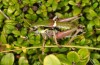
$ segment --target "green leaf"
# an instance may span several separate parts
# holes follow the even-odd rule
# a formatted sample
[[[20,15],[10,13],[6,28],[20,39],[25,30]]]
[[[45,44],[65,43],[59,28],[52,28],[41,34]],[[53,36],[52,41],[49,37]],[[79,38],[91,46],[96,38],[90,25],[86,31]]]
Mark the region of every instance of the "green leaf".
[[[79,62],[75,65],[87,65],[87,63],[85,62]]]
[[[98,40],[100,43],[100,34],[97,38],[97,42]]]
[[[5,23],[15,23],[17,21],[11,20],[5,20]]]
[[[90,21],[88,25],[87,26],[88,31],[93,31],[94,21]]]
[[[17,16],[21,14],[21,10],[16,10],[18,11],[15,11],[14,15]]]
[[[64,54],[57,54],[56,56],[58,57],[61,62],[61,63],[70,64],[70,63],[67,58]]]
[[[87,12],[86,17],[88,20],[92,20],[93,18],[94,17],[90,17],[92,16],[88,13]]]
[[[89,12],[91,16],[92,17],[98,16],[97,15],[97,13],[91,8],[90,7]]]
[[[31,0],[22,0],[23,4],[26,4],[24,5],[31,3],[29,1]]]
[[[69,1],[69,4],[71,5],[75,5],[77,4],[73,1]]]
[[[41,35],[36,35],[34,39],[35,41],[35,45],[38,44],[40,44],[41,40],[40,42],[41,38]]]
[[[44,11],[43,14],[43,16],[47,17],[47,11]]]
[[[30,2],[29,6],[30,5],[32,5],[38,1],[36,0],[29,0]]]
[[[76,4],[77,3],[81,2],[81,0],[75,0]]]
[[[37,10],[36,12],[37,14],[41,14],[43,12],[41,10]]]
[[[15,29],[15,26],[10,24],[5,24],[5,25],[4,28],[5,26],[8,30],[12,30],[11,31]]]
[[[7,6],[9,5],[9,2],[8,4],[9,0],[3,0],[3,4]]]
[[[14,4],[18,3],[18,1],[16,0],[12,0],[10,1]]]
[[[71,62],[75,62],[76,63],[80,61],[80,58],[78,54],[76,54],[78,53],[74,51],[70,51],[67,55],[68,60]]]
[[[77,7],[74,7],[73,12],[74,17],[75,16],[80,14],[81,13],[81,9]]]
[[[98,28],[96,28],[96,34],[100,34],[100,29]]]
[[[57,18],[63,18],[63,14],[62,14],[58,12],[56,12],[55,15],[59,17]]]
[[[89,0],[82,0],[82,3],[89,3],[91,1]]]
[[[22,28],[21,33],[21,35],[25,36],[27,33],[27,28]]]
[[[94,21],[96,27],[100,27],[100,19],[99,18],[95,18]]]
[[[48,7],[47,9],[49,13],[50,12],[52,11],[52,7]]]
[[[7,41],[8,39],[8,43],[12,43],[14,40],[13,36],[9,35]]]
[[[85,7],[87,8],[84,8],[83,12],[88,13],[90,8],[89,7]]]
[[[43,65],[61,65],[60,61],[59,60],[55,55],[51,54],[49,55],[44,58]]]
[[[28,62],[28,60],[24,57],[20,57],[18,62],[19,64],[20,65],[29,65]]]
[[[100,59],[100,54],[95,52],[96,53],[92,53],[91,56],[91,58],[98,59]]]
[[[10,15],[15,11],[15,7],[13,6],[9,6],[7,12],[8,15]]]
[[[33,14],[33,12],[32,8],[29,8],[28,12],[29,14]]]
[[[5,44],[7,43],[6,36],[6,34],[3,30],[1,33],[1,42]]]
[[[92,60],[94,65],[100,65],[100,62],[96,59],[94,59]]]
[[[47,8],[48,7],[52,4],[54,0],[48,0],[46,4]]]
[[[54,12],[57,8],[58,7],[58,3],[54,0],[52,4],[52,9]]]
[[[6,19],[5,18],[1,12],[0,13],[0,20]]]
[[[20,36],[20,31],[16,30],[13,30],[12,33],[16,36]]]
[[[13,65],[14,61],[14,55],[12,53],[8,53],[2,57],[1,61],[1,65]]]
[[[35,14],[26,14],[25,17],[30,20],[35,21],[37,19],[37,15]]]
[[[93,8],[97,8],[98,4],[99,6],[98,2],[96,2],[93,4]]]
[[[88,49],[83,49],[85,48],[81,49],[78,51],[78,55],[79,54],[81,60],[79,61],[82,62],[83,64],[86,63],[87,64],[90,59],[90,51],[89,53]]]
[[[86,43],[86,39],[84,37],[80,42],[81,45],[85,45]]]
[[[90,51],[89,53],[88,49],[81,49],[78,51],[78,55],[79,54],[81,59],[85,59],[89,57],[90,55]]]
[[[22,44],[24,42],[23,38],[19,38],[18,37],[17,42],[16,46],[18,44],[19,47],[21,43]]]
[[[64,11],[67,11],[71,8],[69,6],[66,6]]]
[[[60,49],[58,48],[51,48],[52,53],[53,52],[56,52]]]

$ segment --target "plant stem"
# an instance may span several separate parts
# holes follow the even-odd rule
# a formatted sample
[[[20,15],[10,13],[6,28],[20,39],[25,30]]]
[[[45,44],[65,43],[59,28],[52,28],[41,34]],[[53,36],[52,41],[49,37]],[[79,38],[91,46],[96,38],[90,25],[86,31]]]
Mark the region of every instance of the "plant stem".
[[[63,49],[63,47],[68,48],[74,48],[72,47],[77,48],[84,48],[94,50],[99,50],[100,52],[100,48],[90,47],[86,46],[82,46],[70,45],[60,45]],[[23,50],[22,48],[18,48],[20,49],[9,50],[5,51],[1,51],[0,53],[13,52],[11,51]],[[32,47],[28,47],[25,49],[29,50],[27,49],[33,49],[42,48],[42,46],[36,46]],[[45,48],[49,48],[58,47],[57,45],[51,45],[49,46],[45,46]]]
[[[10,18],[0,9],[0,13],[2,13],[5,18],[8,19]]]

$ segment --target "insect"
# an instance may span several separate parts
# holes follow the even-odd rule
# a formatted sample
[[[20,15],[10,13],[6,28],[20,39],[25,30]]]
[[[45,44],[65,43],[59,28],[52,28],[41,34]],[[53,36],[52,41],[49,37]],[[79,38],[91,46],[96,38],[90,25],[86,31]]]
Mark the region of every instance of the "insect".
[[[78,33],[83,31],[83,27],[81,26],[76,25],[78,26],[76,26],[72,23],[70,21],[76,20],[80,18],[81,15],[78,15],[70,18],[62,19],[57,19],[57,16],[55,16],[49,24],[46,24],[46,22],[42,22],[42,25],[41,23],[37,23],[33,24],[33,29],[36,31],[33,31],[37,34],[41,34],[43,36],[44,40],[47,40],[45,39],[53,37],[54,40],[57,46],[58,44],[59,48],[60,46],[57,41],[58,39],[62,39],[67,37],[71,37],[71,38],[68,43],[69,44],[73,41],[75,36],[77,36]],[[43,43],[43,50],[45,46],[45,41]],[[40,28],[44,30],[39,31],[38,29],[40,29]],[[74,35],[71,34],[75,33],[74,34]]]

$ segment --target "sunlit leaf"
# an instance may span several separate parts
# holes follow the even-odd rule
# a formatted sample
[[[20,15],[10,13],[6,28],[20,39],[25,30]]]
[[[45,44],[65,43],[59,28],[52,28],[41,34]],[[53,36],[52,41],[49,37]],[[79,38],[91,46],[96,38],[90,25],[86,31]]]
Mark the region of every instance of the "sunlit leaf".
[[[8,53],[2,57],[1,61],[1,65],[13,65],[14,61],[14,55],[12,53]]]
[[[60,17],[58,18],[63,18],[63,14],[62,14],[58,12],[54,13],[56,14],[56,16]]]
[[[6,35],[6,34],[3,30],[1,33],[1,42],[5,44],[7,44]]]
[[[68,60],[71,62],[76,62],[74,63],[79,62],[80,58],[77,52],[73,51],[70,51],[67,55]]]
[[[90,51],[89,53],[88,49],[80,49],[78,52],[78,53],[80,56],[80,58],[85,59],[89,57],[90,55]]]
[[[52,10],[55,11],[57,9],[58,3],[55,1],[53,1],[52,6]]]
[[[77,7],[75,7],[73,11],[73,14],[74,16],[77,15],[81,13],[81,9]]]
[[[100,34],[97,38],[97,41],[100,41]]]
[[[86,39],[84,37],[80,42],[81,46],[82,45],[86,44]]]
[[[28,60],[26,58],[22,56],[23,57],[20,57],[18,62],[19,64],[20,65],[29,65]]]
[[[98,4],[97,2],[93,4],[93,8],[95,8],[99,5]]]
[[[100,27],[100,19],[99,18],[95,18],[94,21],[96,27]]]
[[[76,3],[74,1],[70,0],[69,3],[71,5],[76,5]]]
[[[49,55],[44,58],[43,65],[61,65],[60,61],[59,60],[55,55],[51,54],[52,55]]]
[[[93,30],[94,22],[92,21],[91,20],[87,26],[88,31],[92,31]]]
[[[8,15],[10,15],[15,11],[15,7],[13,6],[9,6],[7,12]]]
[[[20,35],[20,31],[16,30],[13,30],[12,32],[15,36],[19,36]]]
[[[90,0],[82,0],[83,3],[89,3]]]
[[[90,7],[89,12],[91,16],[92,17],[98,16],[97,15],[97,13],[91,8]]]
[[[53,0],[48,0],[46,4],[47,8],[48,7],[53,3]]]

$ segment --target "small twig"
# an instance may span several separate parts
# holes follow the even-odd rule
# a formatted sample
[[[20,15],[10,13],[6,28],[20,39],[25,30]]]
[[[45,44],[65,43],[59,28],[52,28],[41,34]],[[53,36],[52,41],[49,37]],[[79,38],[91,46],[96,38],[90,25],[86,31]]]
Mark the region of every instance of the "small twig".
[[[0,13],[2,13],[5,18],[8,19],[10,18],[0,9]]]

